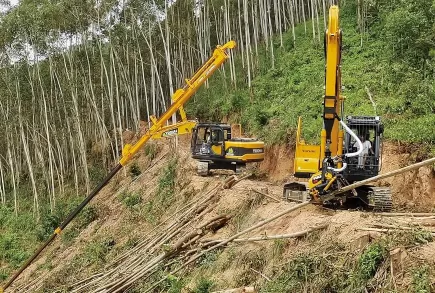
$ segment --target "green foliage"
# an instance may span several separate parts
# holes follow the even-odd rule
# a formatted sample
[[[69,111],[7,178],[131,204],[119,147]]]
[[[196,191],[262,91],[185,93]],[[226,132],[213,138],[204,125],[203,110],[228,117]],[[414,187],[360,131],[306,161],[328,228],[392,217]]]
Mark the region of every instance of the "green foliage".
[[[120,201],[128,208],[130,209],[134,209],[136,206],[142,202],[142,197],[140,193],[134,192],[129,192],[123,191],[119,196]]]
[[[304,291],[327,292],[365,292],[366,288],[370,288],[372,279],[385,258],[387,253],[386,244],[382,243],[374,243],[369,246],[358,256],[347,253],[343,254],[346,249],[343,245],[332,242],[330,245],[319,247],[318,251],[310,253],[304,253],[293,258],[286,264],[276,269],[274,273],[271,281],[264,284],[260,288],[260,292],[270,293],[275,292],[300,292]]]
[[[166,283],[167,293],[181,293],[183,288],[185,284],[184,280],[180,278],[174,277],[176,276],[169,275],[167,279],[166,278]]]
[[[104,178],[106,177],[106,173],[105,168],[102,168],[102,167],[95,164],[88,167],[89,176],[91,183],[91,184],[95,185],[101,183]]]
[[[178,158],[172,158],[169,162],[168,164],[161,175],[158,182],[158,188],[157,195],[163,199],[164,200],[167,198],[171,198],[174,194],[175,189],[176,171],[177,164],[178,162]]]
[[[201,278],[198,282],[194,290],[192,291],[195,293],[207,293],[211,292],[211,290],[214,284],[214,282],[206,278],[202,277]]]
[[[344,33],[343,37],[342,74],[344,90],[346,115],[380,115],[385,123],[385,138],[402,141],[435,144],[435,135],[430,126],[435,123],[435,82],[433,77],[435,73],[435,53],[434,33],[435,7],[432,0],[414,1],[392,1],[372,0],[368,5],[367,34],[361,35],[358,29],[355,2],[346,2],[341,5],[341,23]],[[243,81],[245,69],[241,66],[240,56],[234,60],[236,64],[237,90],[233,90],[230,86],[229,73],[226,78],[218,73],[213,76],[209,89],[200,89],[201,98],[190,102],[187,108],[189,113],[203,120],[219,120],[226,115],[230,116],[234,122],[241,122],[244,129],[254,134],[269,143],[294,143],[298,117],[303,116],[303,137],[310,143],[318,143],[322,124],[321,114],[324,79],[324,57],[322,44],[314,42],[311,34],[305,33],[304,24],[296,26],[296,42],[293,47],[292,33],[288,32],[283,35],[283,47],[275,46],[275,68],[271,66],[270,54],[264,47],[259,50],[258,63],[254,68],[251,90]],[[368,88],[377,106],[375,111],[367,95]]]
[[[11,264],[15,267],[19,266],[24,260],[30,256],[30,253],[20,248],[19,245],[21,241],[16,235],[7,233],[9,234],[2,234],[0,237],[0,258],[1,260]]]
[[[432,242],[434,239],[432,232],[426,230],[420,229],[416,229],[418,230],[413,231],[412,236],[412,240],[413,244],[427,244],[428,242]]]
[[[283,239],[275,239],[273,242],[273,246],[272,253],[273,257],[279,258],[280,257],[281,257],[287,245],[287,241]]]
[[[142,200],[141,195],[134,193],[122,193],[120,196],[120,200],[130,209],[136,211],[135,216],[143,217],[147,221],[154,224],[173,202],[175,198],[174,198],[176,178],[176,171],[178,159],[173,157],[168,163],[166,167],[162,171],[159,177],[156,193],[151,199],[141,206]]]
[[[158,151],[157,145],[156,144],[151,142],[152,143],[147,143],[144,148],[144,152],[146,156],[148,156],[152,161],[155,158]]]
[[[81,261],[84,266],[89,266],[87,265],[95,264],[100,265],[106,263],[106,257],[109,252],[115,244],[114,238],[108,238],[97,241],[92,241],[85,247],[84,252],[81,256]]]
[[[387,251],[385,247],[379,243],[375,243],[367,247],[359,259],[358,262],[359,273],[364,280],[367,280],[373,277],[377,270],[379,266],[384,260],[386,256]]]
[[[218,250],[213,250],[208,252],[207,252],[198,260],[199,264],[205,268],[209,268],[212,267],[218,258],[220,254],[220,251]]]
[[[59,201],[58,202],[56,208],[52,214],[46,207],[41,217],[41,221],[36,232],[39,241],[43,241],[46,240],[69,214],[72,211],[82,202],[83,198],[72,197],[74,198],[65,198]],[[66,231],[71,230],[67,235],[65,239],[69,239],[78,234],[78,233],[92,222],[98,218],[98,213],[95,207],[91,206],[87,206],[82,210],[74,220],[68,227]]]
[[[141,171],[139,165],[138,166],[137,162],[133,162],[133,163],[130,167],[129,172],[131,177],[134,178],[138,177],[141,173]]]
[[[298,292],[302,290],[302,285],[308,280],[312,281],[312,274],[318,270],[319,260],[313,256],[307,255],[302,255],[295,258],[282,269],[281,273],[276,276],[262,288],[261,288],[260,292],[270,293],[289,292]]]
[[[419,293],[428,293],[432,292],[431,290],[431,286],[430,273],[429,275],[430,270],[428,266],[422,266],[414,269],[412,276],[412,292]]]

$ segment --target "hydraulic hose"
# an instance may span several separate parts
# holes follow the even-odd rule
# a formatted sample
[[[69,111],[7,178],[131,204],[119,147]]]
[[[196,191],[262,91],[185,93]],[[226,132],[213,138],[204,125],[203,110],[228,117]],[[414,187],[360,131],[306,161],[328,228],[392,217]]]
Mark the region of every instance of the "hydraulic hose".
[[[361,141],[355,133],[341,120],[339,120],[340,123],[346,131],[348,133],[355,139],[358,145],[358,151],[353,153],[346,153],[345,156],[348,157],[352,157],[359,156],[363,150],[363,146]]]
[[[358,156],[362,153],[363,149],[363,146],[361,141],[355,133],[340,119],[339,120],[339,121],[342,126],[346,131],[348,133],[355,139],[358,145],[358,149],[356,152],[352,153],[347,153],[343,156],[348,157],[353,157]],[[343,162],[343,166],[340,168],[327,167],[329,168],[328,169],[338,173],[344,171],[347,167],[347,163],[345,162]]]

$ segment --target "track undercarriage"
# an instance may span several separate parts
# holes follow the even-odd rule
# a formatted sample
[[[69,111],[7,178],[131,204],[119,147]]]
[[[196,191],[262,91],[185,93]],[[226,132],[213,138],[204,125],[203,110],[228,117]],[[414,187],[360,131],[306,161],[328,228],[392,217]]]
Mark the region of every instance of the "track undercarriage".
[[[392,208],[392,197],[390,188],[386,187],[378,187],[365,185],[357,188],[351,191],[336,195],[333,199],[323,201],[321,196],[316,200],[310,193],[306,184],[298,182],[293,182],[285,185],[283,192],[283,198],[288,201],[303,202],[310,201],[314,204],[322,205],[329,208],[338,209],[360,209],[377,212],[389,212]]]

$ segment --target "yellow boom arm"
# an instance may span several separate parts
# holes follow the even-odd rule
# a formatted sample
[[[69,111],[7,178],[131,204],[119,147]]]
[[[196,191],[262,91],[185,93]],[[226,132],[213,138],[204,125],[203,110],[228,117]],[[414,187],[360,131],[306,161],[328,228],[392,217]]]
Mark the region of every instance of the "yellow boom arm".
[[[341,95],[341,38],[341,31],[339,27],[339,10],[338,6],[331,6],[329,13],[329,20],[328,29],[325,34],[326,63],[325,76],[325,82],[324,111],[323,115],[324,127],[322,131],[321,143],[322,147],[321,152],[321,162],[325,156],[334,156],[342,154],[342,145],[343,133],[339,128],[339,122],[335,117],[339,117],[342,111],[343,103],[343,98]]]
[[[119,163],[124,167],[127,163],[142,147],[152,136],[156,134],[171,117],[178,110],[185,104],[198,89],[210,76],[217,69],[230,57],[226,52],[227,49],[233,49],[236,45],[235,41],[231,41],[222,46],[217,46],[212,56],[194,75],[190,80],[186,79],[186,83],[185,87],[176,91],[173,96],[173,102],[166,112],[160,116],[158,120],[153,117],[151,117],[153,124],[151,128],[147,132],[136,144],[132,146],[128,144],[124,147],[122,157]]]
[[[230,57],[225,50],[235,48],[236,44],[235,41],[231,41],[222,46],[217,46],[212,56],[194,75],[190,80],[186,80],[186,84],[184,88],[177,90],[172,97],[173,102],[166,112],[161,115],[158,120],[154,117],[150,117],[153,123],[152,127],[146,132],[136,144],[132,146],[128,144],[124,147],[122,157],[119,163],[92,191],[67,217],[45,242],[21,267],[9,280],[4,287],[0,287],[0,293],[9,287],[13,282],[38,256],[65,228],[92,199],[110,180],[120,170],[125,166],[149,139],[154,136],[158,138],[160,135],[164,135],[165,131],[173,129],[182,129],[182,131],[188,131],[194,127],[195,122],[187,121],[186,115],[182,107],[206,80]],[[180,111],[182,122],[174,125],[164,126],[164,125],[176,111]]]
[[[294,171],[295,177],[310,177],[321,169],[324,158],[343,154],[343,139],[344,133],[339,127],[339,122],[336,118],[341,115],[344,99],[341,95],[341,31],[339,27],[339,11],[338,6],[331,6],[329,12],[329,19],[328,28],[325,34],[325,51],[326,55],[325,74],[325,88],[323,118],[323,128],[321,132],[321,136],[320,145],[309,145],[302,139],[301,128],[303,119],[299,118],[296,142],[296,147],[294,165]],[[341,163],[339,163],[337,168],[341,168]]]

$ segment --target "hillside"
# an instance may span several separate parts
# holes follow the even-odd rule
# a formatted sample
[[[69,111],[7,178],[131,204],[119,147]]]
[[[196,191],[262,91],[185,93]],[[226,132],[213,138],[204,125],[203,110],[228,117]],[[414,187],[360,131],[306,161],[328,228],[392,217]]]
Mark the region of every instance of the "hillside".
[[[435,108],[434,71],[435,67],[434,20],[435,7],[428,1],[400,1],[388,2],[376,1],[368,10],[369,19],[365,34],[361,35],[356,13],[357,9],[355,2],[347,2],[340,6],[341,25],[343,32],[342,73],[345,100],[345,115],[380,115],[385,123],[385,137],[391,140],[418,144],[423,148],[432,149],[435,142]],[[228,82],[221,76],[212,77],[209,89],[203,89],[189,108],[191,114],[206,120],[219,120],[225,116],[230,117],[230,121],[240,122],[253,133],[272,143],[283,143],[293,140],[298,117],[303,116],[305,137],[309,140],[317,142],[321,125],[322,100],[324,84],[324,55],[323,42],[313,41],[310,22],[296,26],[296,40],[294,44],[291,30],[283,35],[283,47],[280,46],[279,37],[275,37],[275,53],[274,68],[272,65],[269,52],[263,47],[255,64],[255,76],[250,89],[243,83],[236,90],[227,87]],[[246,67],[242,67],[241,60],[236,60],[239,79],[246,79]],[[369,100],[371,95],[376,107]]]
[[[394,289],[398,292],[429,292],[435,283],[434,261],[435,249],[432,233],[435,217],[416,218],[400,217],[384,217],[370,213],[354,211],[332,211],[313,206],[303,208],[257,229],[242,237],[289,234],[326,224],[326,228],[295,239],[280,239],[267,241],[234,243],[222,248],[208,252],[190,265],[173,275],[169,273],[179,267],[202,248],[197,244],[206,239],[224,239],[275,215],[295,204],[280,200],[282,183],[289,174],[278,171],[287,168],[292,158],[283,155],[277,165],[270,164],[282,150],[271,152],[256,172],[257,179],[245,179],[230,189],[216,189],[230,174],[219,172],[210,177],[198,177],[195,173],[195,161],[190,158],[187,139],[183,139],[176,156],[169,155],[174,152],[168,139],[159,144],[152,143],[127,169],[127,174],[120,174],[90,205],[96,216],[71,239],[70,234],[81,221],[68,230],[15,284],[16,292],[92,292],[102,285],[132,281],[137,273],[143,271],[142,276],[123,289],[127,292],[143,292],[161,278],[169,278],[151,292],[208,292],[245,286],[254,286],[261,292],[358,292]],[[395,211],[435,211],[435,181],[430,168],[423,168],[419,171],[393,178],[389,183],[393,186],[395,197]],[[190,242],[189,246],[153,269],[151,274],[145,274],[147,261],[167,251],[180,239],[219,216],[229,218],[213,232],[208,232]],[[386,171],[399,165],[409,163],[409,154],[400,153],[400,146],[388,145],[389,151],[397,154],[384,162]],[[178,222],[179,217],[204,202],[205,206],[193,214],[186,226],[183,221],[171,236],[165,231]],[[386,225],[413,227],[409,230],[391,229],[388,233],[363,231],[358,229],[376,227]],[[258,190],[278,199],[274,200],[251,190]],[[160,242],[161,234],[168,238]],[[272,175],[264,177],[263,172]]]
[[[230,59],[191,100],[186,109],[191,119],[240,123],[246,133],[263,139],[267,144],[265,161],[251,168],[254,175],[243,180],[231,189],[219,188],[230,173],[219,172],[208,178],[195,176],[195,162],[189,157],[188,138],[181,138],[178,150],[171,140],[147,144],[139,156],[112,181],[12,287],[16,292],[91,292],[101,286],[121,286],[125,292],[144,292],[155,282],[164,279],[152,292],[206,293],[228,288],[254,286],[261,292],[429,292],[435,290],[435,222],[435,217],[389,217],[356,211],[337,212],[309,205],[241,237],[287,234],[326,225],[302,237],[252,242],[235,242],[209,252],[174,274],[189,258],[204,251],[204,242],[226,238],[295,205],[281,200],[282,184],[292,178],[295,133],[298,116],[303,116],[303,133],[307,141],[318,143],[320,130],[324,81],[324,51],[321,38],[322,24],[321,1],[301,1],[296,7],[290,1],[254,0],[250,1],[206,0],[202,1],[176,0],[169,8],[164,1],[109,1],[102,6],[100,1],[24,1],[2,13],[0,25],[0,127],[5,131],[0,146],[0,283],[6,281],[52,232],[68,214],[101,180],[119,159],[122,147],[146,127],[149,115],[159,115],[171,101],[171,91],[180,86],[209,54],[214,46],[234,37],[239,45]],[[433,1],[371,0],[367,1],[340,1],[341,20],[344,36],[342,68],[346,115],[380,115],[385,125],[382,172],[387,172],[435,155],[435,5]],[[391,187],[394,195],[394,212],[435,212],[435,174],[432,166],[377,183]],[[171,254],[180,239],[198,231],[204,232],[175,254]],[[169,254],[167,261],[147,268],[149,260]],[[191,222],[185,223],[179,218],[184,211],[190,211]],[[284,7],[283,22],[279,22],[280,4]]]

